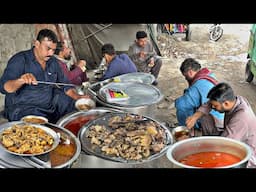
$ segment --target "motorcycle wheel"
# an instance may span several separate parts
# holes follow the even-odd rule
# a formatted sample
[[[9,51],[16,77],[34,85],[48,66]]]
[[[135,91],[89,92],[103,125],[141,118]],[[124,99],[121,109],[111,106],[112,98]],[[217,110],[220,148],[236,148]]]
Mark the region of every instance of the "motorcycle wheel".
[[[223,29],[219,26],[217,26],[213,28],[210,32],[210,37],[209,35],[210,40],[215,41],[217,41],[222,37],[223,33]]]
[[[254,77],[254,76],[250,69],[250,64],[251,64],[250,60],[249,60],[246,65],[245,74],[245,81],[249,82],[248,83],[252,82],[252,81]]]

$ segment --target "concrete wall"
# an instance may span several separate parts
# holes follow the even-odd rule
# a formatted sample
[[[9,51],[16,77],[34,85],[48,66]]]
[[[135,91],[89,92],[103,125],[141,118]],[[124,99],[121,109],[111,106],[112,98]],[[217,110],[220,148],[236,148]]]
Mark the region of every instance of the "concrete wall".
[[[7,63],[11,56],[17,52],[31,48],[32,44],[35,34],[35,28],[34,24],[0,24],[0,35],[1,33],[0,40],[0,75],[2,75],[3,71],[5,68]]]
[[[33,40],[35,37],[35,25],[33,24],[0,24],[0,35],[1,33],[0,40],[0,76],[3,76],[2,75],[7,63],[11,56],[17,52],[31,48]],[[4,97],[5,96],[0,93],[0,110],[4,109],[3,108]]]

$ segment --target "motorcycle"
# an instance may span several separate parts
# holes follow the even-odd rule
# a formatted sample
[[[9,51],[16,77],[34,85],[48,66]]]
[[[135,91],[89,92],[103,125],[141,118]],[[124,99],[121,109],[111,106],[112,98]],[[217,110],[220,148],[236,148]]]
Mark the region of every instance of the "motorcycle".
[[[223,27],[222,29],[221,24],[215,24],[211,26],[209,32],[209,39],[213,41],[217,41],[222,37],[223,33]]]

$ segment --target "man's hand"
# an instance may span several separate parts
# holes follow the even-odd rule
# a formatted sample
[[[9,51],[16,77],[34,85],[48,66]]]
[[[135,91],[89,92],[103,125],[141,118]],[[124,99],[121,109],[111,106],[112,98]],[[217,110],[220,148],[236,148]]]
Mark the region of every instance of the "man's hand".
[[[195,117],[191,116],[187,118],[186,121],[186,127],[190,128],[189,129],[193,128],[196,123],[197,119]]]
[[[66,94],[67,95],[75,100],[77,100],[81,98],[90,98],[90,96],[88,95],[79,95],[76,90],[77,89],[72,88],[70,89],[69,89],[65,92]]]
[[[186,125],[189,129],[193,128],[196,123],[196,121],[204,115],[202,112],[198,111],[191,116],[186,119]]]
[[[152,57],[149,62],[148,65],[148,67],[153,67],[155,65],[154,60],[154,58]]]
[[[36,81],[37,81],[34,75],[30,73],[27,73],[22,75],[21,74],[20,78],[14,80],[10,80],[8,81],[4,84],[4,88],[8,93],[12,93],[16,91],[25,84],[29,84],[29,85],[33,84],[37,84]]]
[[[78,66],[79,66],[84,73],[86,70],[86,61],[84,60],[80,60],[77,65]]]
[[[37,81],[35,77],[32,73],[25,73],[27,74],[23,74],[20,78],[19,80],[18,78],[18,81],[24,84],[37,84],[36,81]]]
[[[141,58],[145,58],[146,57],[146,53],[144,51],[140,51],[142,52],[139,52],[139,57]]]

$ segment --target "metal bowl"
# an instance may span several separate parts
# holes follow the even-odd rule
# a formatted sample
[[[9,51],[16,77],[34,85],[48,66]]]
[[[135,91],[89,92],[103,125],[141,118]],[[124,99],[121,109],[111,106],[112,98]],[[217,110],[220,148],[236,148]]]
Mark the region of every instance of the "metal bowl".
[[[246,167],[247,163],[250,158],[252,154],[252,151],[250,147],[246,144],[242,142],[233,139],[217,136],[201,136],[203,137],[190,138],[176,143],[170,147],[167,151],[167,157],[174,165],[174,167],[185,168],[199,168],[197,167],[191,166],[180,163],[179,161],[185,157],[189,155],[201,152],[224,152],[238,157],[242,160],[237,163],[231,165],[220,167],[217,168],[239,168]]]
[[[190,129],[189,129],[185,126],[180,126],[173,128],[171,132],[176,142],[177,141],[178,141],[182,139],[186,139],[190,137]]]
[[[96,107],[96,105],[95,101],[89,98],[80,98],[82,99],[78,99],[75,103],[75,108],[76,106],[77,110],[82,111],[87,111]]]
[[[29,116],[25,116],[20,120],[26,123],[39,124],[43,124],[48,123],[48,119],[46,117],[33,115],[27,115]]]

